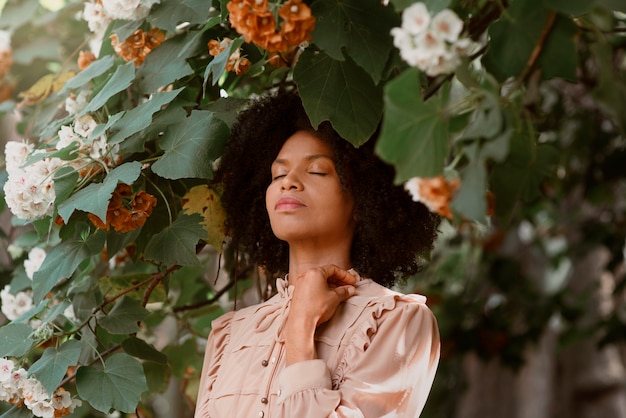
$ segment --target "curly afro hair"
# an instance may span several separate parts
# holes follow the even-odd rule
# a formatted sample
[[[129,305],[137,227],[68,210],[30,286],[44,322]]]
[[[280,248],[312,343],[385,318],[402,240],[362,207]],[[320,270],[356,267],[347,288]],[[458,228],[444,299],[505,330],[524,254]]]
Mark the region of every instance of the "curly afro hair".
[[[222,202],[227,214],[226,228],[234,246],[250,256],[251,260],[263,266],[272,274],[282,274],[288,271],[289,248],[287,243],[278,239],[273,234],[265,204],[265,192],[271,181],[270,166],[287,139],[297,131],[313,132],[316,136],[330,145],[333,152],[336,167],[342,186],[351,192],[354,199],[356,226],[351,252],[352,267],[362,275],[388,287],[393,286],[397,280],[416,273],[419,269],[418,256],[429,254],[436,236],[439,219],[422,204],[413,202],[408,193],[393,183],[394,170],[374,155],[374,138],[358,149],[339,136],[327,122],[321,123],[317,129],[313,128],[297,93],[282,91],[255,100],[248,108],[241,112],[231,131],[231,135],[221,160],[216,180],[223,185]]]

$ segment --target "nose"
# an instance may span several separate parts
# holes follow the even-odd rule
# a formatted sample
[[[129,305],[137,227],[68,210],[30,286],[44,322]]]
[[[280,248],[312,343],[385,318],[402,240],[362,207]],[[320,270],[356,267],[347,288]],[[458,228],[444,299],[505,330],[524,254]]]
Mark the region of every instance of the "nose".
[[[302,184],[297,174],[292,170],[282,178],[281,185],[281,190],[298,190],[302,189]]]

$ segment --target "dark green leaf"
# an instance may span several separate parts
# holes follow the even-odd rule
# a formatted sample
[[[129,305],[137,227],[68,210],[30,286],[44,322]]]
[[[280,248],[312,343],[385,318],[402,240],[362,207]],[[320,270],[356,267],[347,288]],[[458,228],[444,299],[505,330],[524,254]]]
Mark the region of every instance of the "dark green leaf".
[[[29,375],[35,376],[42,384],[49,394],[54,392],[66,374],[68,367],[77,365],[82,346],[79,340],[68,340],[58,349],[50,347],[45,350],[42,355],[29,369]]]
[[[170,367],[166,364],[158,363],[151,361],[145,361],[143,364],[144,370],[149,388],[150,393],[162,393],[166,390],[170,375]]]
[[[150,125],[152,121],[152,116],[161,109],[161,107],[171,102],[183,89],[183,87],[173,91],[157,93],[153,94],[150,99],[146,102],[125,112],[123,116],[113,125],[110,128],[114,133],[108,137],[108,144],[116,144],[123,141],[130,136],[144,129]]]
[[[160,364],[167,364],[167,356],[159,351],[152,345],[149,344],[145,341],[136,337],[130,337],[121,344],[125,352],[132,356]]]
[[[161,263],[165,265],[195,265],[199,263],[196,253],[196,245],[206,234],[201,225],[202,219],[200,214],[187,215],[181,214],[174,223],[157,234],[151,239],[146,247],[144,257],[148,260],[153,260]]]
[[[396,182],[403,182],[413,177],[433,177],[442,173],[449,146],[448,134],[440,106],[434,97],[428,102],[424,102],[421,97],[419,85],[419,73],[415,68],[406,71],[393,81],[388,83],[385,89],[385,114],[379,140],[376,147],[376,152],[384,160],[396,166]]]
[[[66,94],[68,90],[76,88],[82,88],[93,79],[103,74],[113,66],[114,62],[114,56],[108,55],[91,63],[88,67],[66,82],[63,88],[60,92],[61,95]]]
[[[108,413],[112,410],[117,410],[128,413],[133,413],[140,399],[141,394],[148,389],[144,372],[141,363],[124,353],[117,353],[105,360],[105,364],[103,369],[92,367],[80,367],[77,373],[76,384],[79,396],[91,404],[95,409],[104,413]]]
[[[92,98],[90,98],[89,102],[77,116],[78,117],[97,110],[104,106],[107,101],[112,97],[130,86],[135,77],[135,69],[133,61],[122,65],[118,66],[115,72],[98,93]]]
[[[187,372],[187,368],[192,365],[196,364],[203,359],[198,356],[196,343],[191,339],[187,339],[182,345],[166,347],[164,351],[168,356],[174,376],[179,378],[183,378]]]
[[[145,93],[153,93],[158,91],[159,89],[193,73],[192,69],[186,61],[187,56],[179,57],[180,50],[187,44],[187,36],[191,37],[194,35],[187,34],[173,37],[164,42],[148,54],[142,65],[137,72],[137,79],[140,89]],[[187,55],[191,55],[195,52],[193,48],[188,48]]]
[[[360,146],[368,140],[376,129],[382,114],[382,90],[374,84],[371,78],[367,73],[348,58],[343,61],[334,60],[322,52],[306,49],[300,57],[294,71],[294,79],[297,85],[305,109],[312,123],[316,128],[322,121],[329,120],[335,130],[344,138],[356,146]]]
[[[243,37],[240,37],[232,41],[231,48],[225,49],[212,59],[208,66],[206,67],[204,75],[204,88],[210,79],[212,85],[216,85],[222,76],[224,74],[227,62],[232,53],[242,45],[244,41]]]
[[[28,409],[29,408],[12,406],[10,409],[1,415],[0,414],[0,418],[33,418],[33,416],[32,412]]]
[[[204,178],[209,179],[213,177],[213,171],[211,163],[219,157],[229,134],[229,130],[225,123],[215,117],[211,111],[194,110],[188,118],[168,128],[158,143],[159,147],[165,151],[164,155],[152,165],[152,171],[162,177],[170,179],[189,178]]]
[[[153,26],[163,29],[171,33],[176,32],[176,26],[184,22],[188,22],[193,25],[205,23],[208,18],[211,2],[204,0],[165,0],[154,6],[147,19]]]
[[[0,357],[20,357],[26,355],[32,347],[34,343],[33,339],[31,338],[32,328],[26,324],[10,323],[1,327],[0,328]]]
[[[335,0],[316,0],[312,6],[312,12],[316,19],[316,26],[312,35],[316,45],[332,58],[339,61],[344,59],[343,50],[347,53],[355,62],[369,73],[375,83],[379,82],[388,57],[393,45],[390,33],[392,27],[399,26],[400,21],[393,9],[378,2],[365,2],[361,0],[347,0],[339,2]]]
[[[118,183],[132,184],[139,176],[141,171],[141,163],[137,161],[126,163],[117,167],[109,173],[102,183],[93,183],[75,193],[58,207],[59,215],[67,222],[72,214],[76,210],[80,210],[94,214],[104,221],[105,220],[109,201]]]
[[[74,189],[78,181],[79,176],[75,169],[71,167],[63,167],[57,171],[54,176],[55,199],[55,203],[57,206],[64,201],[70,196]]]
[[[578,57],[576,39],[579,34],[579,29],[570,19],[563,16],[557,16],[555,23],[547,39],[539,60],[542,71],[542,79],[561,78],[574,82],[578,79],[577,74]]]
[[[138,322],[142,320],[148,315],[148,311],[140,305],[142,304],[138,300],[128,297],[122,297],[115,305],[107,315],[99,319],[99,324],[108,331],[113,334],[131,334],[137,332],[139,329]]]
[[[450,6],[451,0],[424,0],[423,2],[431,14],[436,13]],[[391,2],[397,11],[403,10],[416,2],[415,0],[391,0]]]
[[[592,0],[543,0],[543,3],[549,8],[564,14],[575,15],[580,15],[590,11],[593,5],[594,1]]]

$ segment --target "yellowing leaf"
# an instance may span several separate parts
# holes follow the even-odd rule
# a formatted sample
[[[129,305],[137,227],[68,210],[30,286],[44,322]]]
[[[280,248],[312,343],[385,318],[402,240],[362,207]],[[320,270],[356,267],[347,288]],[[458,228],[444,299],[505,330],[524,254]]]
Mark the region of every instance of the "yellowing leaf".
[[[42,77],[33,85],[28,90],[19,93],[18,97],[24,99],[19,105],[24,106],[35,104],[41,102],[51,94],[60,91],[68,80],[74,77],[75,73],[70,71],[71,72],[62,73],[56,76],[53,74],[48,74]]]
[[[192,188],[187,192],[183,198],[183,208],[186,214],[200,214],[203,218],[202,226],[207,233],[207,242],[214,247],[220,254],[222,250],[222,244],[225,238],[225,223],[226,215],[221,203],[221,194],[219,190],[216,190],[206,185],[200,185]]]

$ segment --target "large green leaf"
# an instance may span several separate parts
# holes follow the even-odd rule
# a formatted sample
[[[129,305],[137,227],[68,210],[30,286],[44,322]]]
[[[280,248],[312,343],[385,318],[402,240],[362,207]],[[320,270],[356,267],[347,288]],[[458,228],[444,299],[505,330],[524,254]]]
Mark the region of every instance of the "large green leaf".
[[[165,151],[164,155],[152,165],[152,171],[162,177],[170,179],[189,178],[204,178],[209,179],[213,177],[212,161],[216,160],[220,155],[229,133],[229,127],[223,122],[214,116],[212,112],[200,110],[194,110],[191,115],[177,124],[169,127],[158,143],[159,147]]]
[[[344,138],[356,146],[360,146],[368,140],[377,128],[382,114],[382,89],[374,84],[370,76],[361,68],[348,58],[343,61],[337,61],[322,52],[306,49],[300,57],[294,71],[294,79],[297,85],[305,110],[314,126],[318,126],[322,121],[329,120],[335,130]]]
[[[60,94],[66,94],[68,90],[76,88],[82,88],[93,79],[103,74],[113,66],[114,62],[114,56],[108,55],[100,59],[91,63],[87,68],[77,74],[71,79],[66,82],[63,88],[60,92]]]
[[[59,280],[70,277],[82,261],[101,252],[105,241],[105,234],[102,230],[84,239],[75,239],[64,241],[57,245],[48,252],[41,267],[33,276],[33,295],[36,302],[41,301],[46,294],[56,285]]]
[[[83,109],[77,116],[82,116],[86,114],[97,110],[104,106],[109,99],[130,86],[135,77],[135,69],[133,61],[122,65],[118,66],[115,72],[111,77],[95,96],[89,100],[88,104]]]
[[[49,394],[54,392],[66,374],[68,367],[75,366],[78,362],[82,347],[81,341],[71,339],[65,342],[59,349],[51,347],[47,348],[42,355],[29,369],[29,374],[35,376],[42,384]]]
[[[148,260],[153,260],[166,265],[195,265],[199,263],[196,253],[196,245],[206,234],[201,225],[203,220],[202,216],[198,214],[188,215],[180,214],[176,221],[162,231],[152,237],[146,247],[144,257]]]
[[[79,174],[74,168],[67,166],[59,169],[54,175],[55,203],[57,206],[68,198],[73,191],[79,179]]]
[[[539,61],[542,71],[542,75],[543,79],[560,78],[575,82],[577,78],[578,55],[577,51],[576,38],[579,34],[579,30],[572,20],[563,16],[559,15],[556,19],[555,23],[547,39]]]
[[[187,45],[188,37],[193,37],[193,34],[181,35],[169,39],[150,52],[137,72],[137,79],[141,90],[145,93],[153,93],[158,91],[159,89],[193,73],[192,69],[186,61],[187,57],[195,53],[195,48],[191,48]],[[180,51],[186,47],[187,53],[180,57]]]
[[[156,93],[151,96],[150,100],[135,107],[130,110],[125,112],[123,116],[114,124],[110,128],[113,133],[108,137],[108,144],[117,144],[130,136],[144,129],[150,125],[152,121],[152,116],[164,106],[172,101],[184,88],[179,89],[167,92]]]
[[[25,355],[29,352],[35,342],[30,335],[33,330],[29,325],[20,323],[10,323],[1,327],[0,328],[0,357],[20,357]]]
[[[171,33],[174,33],[178,24],[185,22],[192,24],[203,24],[207,19],[212,3],[205,0],[164,0],[153,7],[147,19],[153,26],[163,29]]]
[[[140,302],[138,300],[128,297],[122,297],[115,305],[107,315],[99,319],[99,324],[108,331],[113,334],[129,334],[136,333],[139,329],[138,322],[142,320],[148,315],[148,311],[142,307]]]
[[[58,207],[59,215],[67,222],[72,214],[76,210],[80,210],[94,214],[104,221],[105,220],[109,201],[118,183],[132,184],[139,176],[141,171],[141,163],[137,161],[133,161],[121,165],[117,167],[109,173],[102,183],[93,183],[75,193]]]
[[[445,121],[436,97],[427,102],[422,101],[419,85],[419,72],[415,69],[410,69],[388,84],[385,89],[385,113],[380,137],[376,147],[376,152],[384,160],[394,165],[396,169],[396,182],[403,182],[413,177],[432,177],[442,174],[449,147],[449,139]]]
[[[400,20],[392,8],[384,6],[381,2],[357,0],[346,0],[342,1],[330,0],[317,0],[312,5],[312,12],[316,18],[316,26],[312,35],[316,45],[335,60],[343,60],[345,51],[356,63],[367,71],[375,82],[379,82],[390,52],[393,47],[392,39],[390,33],[392,27],[399,26]]]
[[[76,385],[79,396],[91,404],[95,409],[104,413],[108,413],[112,410],[117,410],[128,413],[134,412],[142,393],[148,389],[144,372],[141,363],[124,353],[117,353],[105,360],[104,368],[88,367],[79,367],[76,378]]]
[[[131,337],[123,341],[122,346],[125,352],[132,356],[160,364],[167,364],[167,356],[145,341],[136,337]]]

